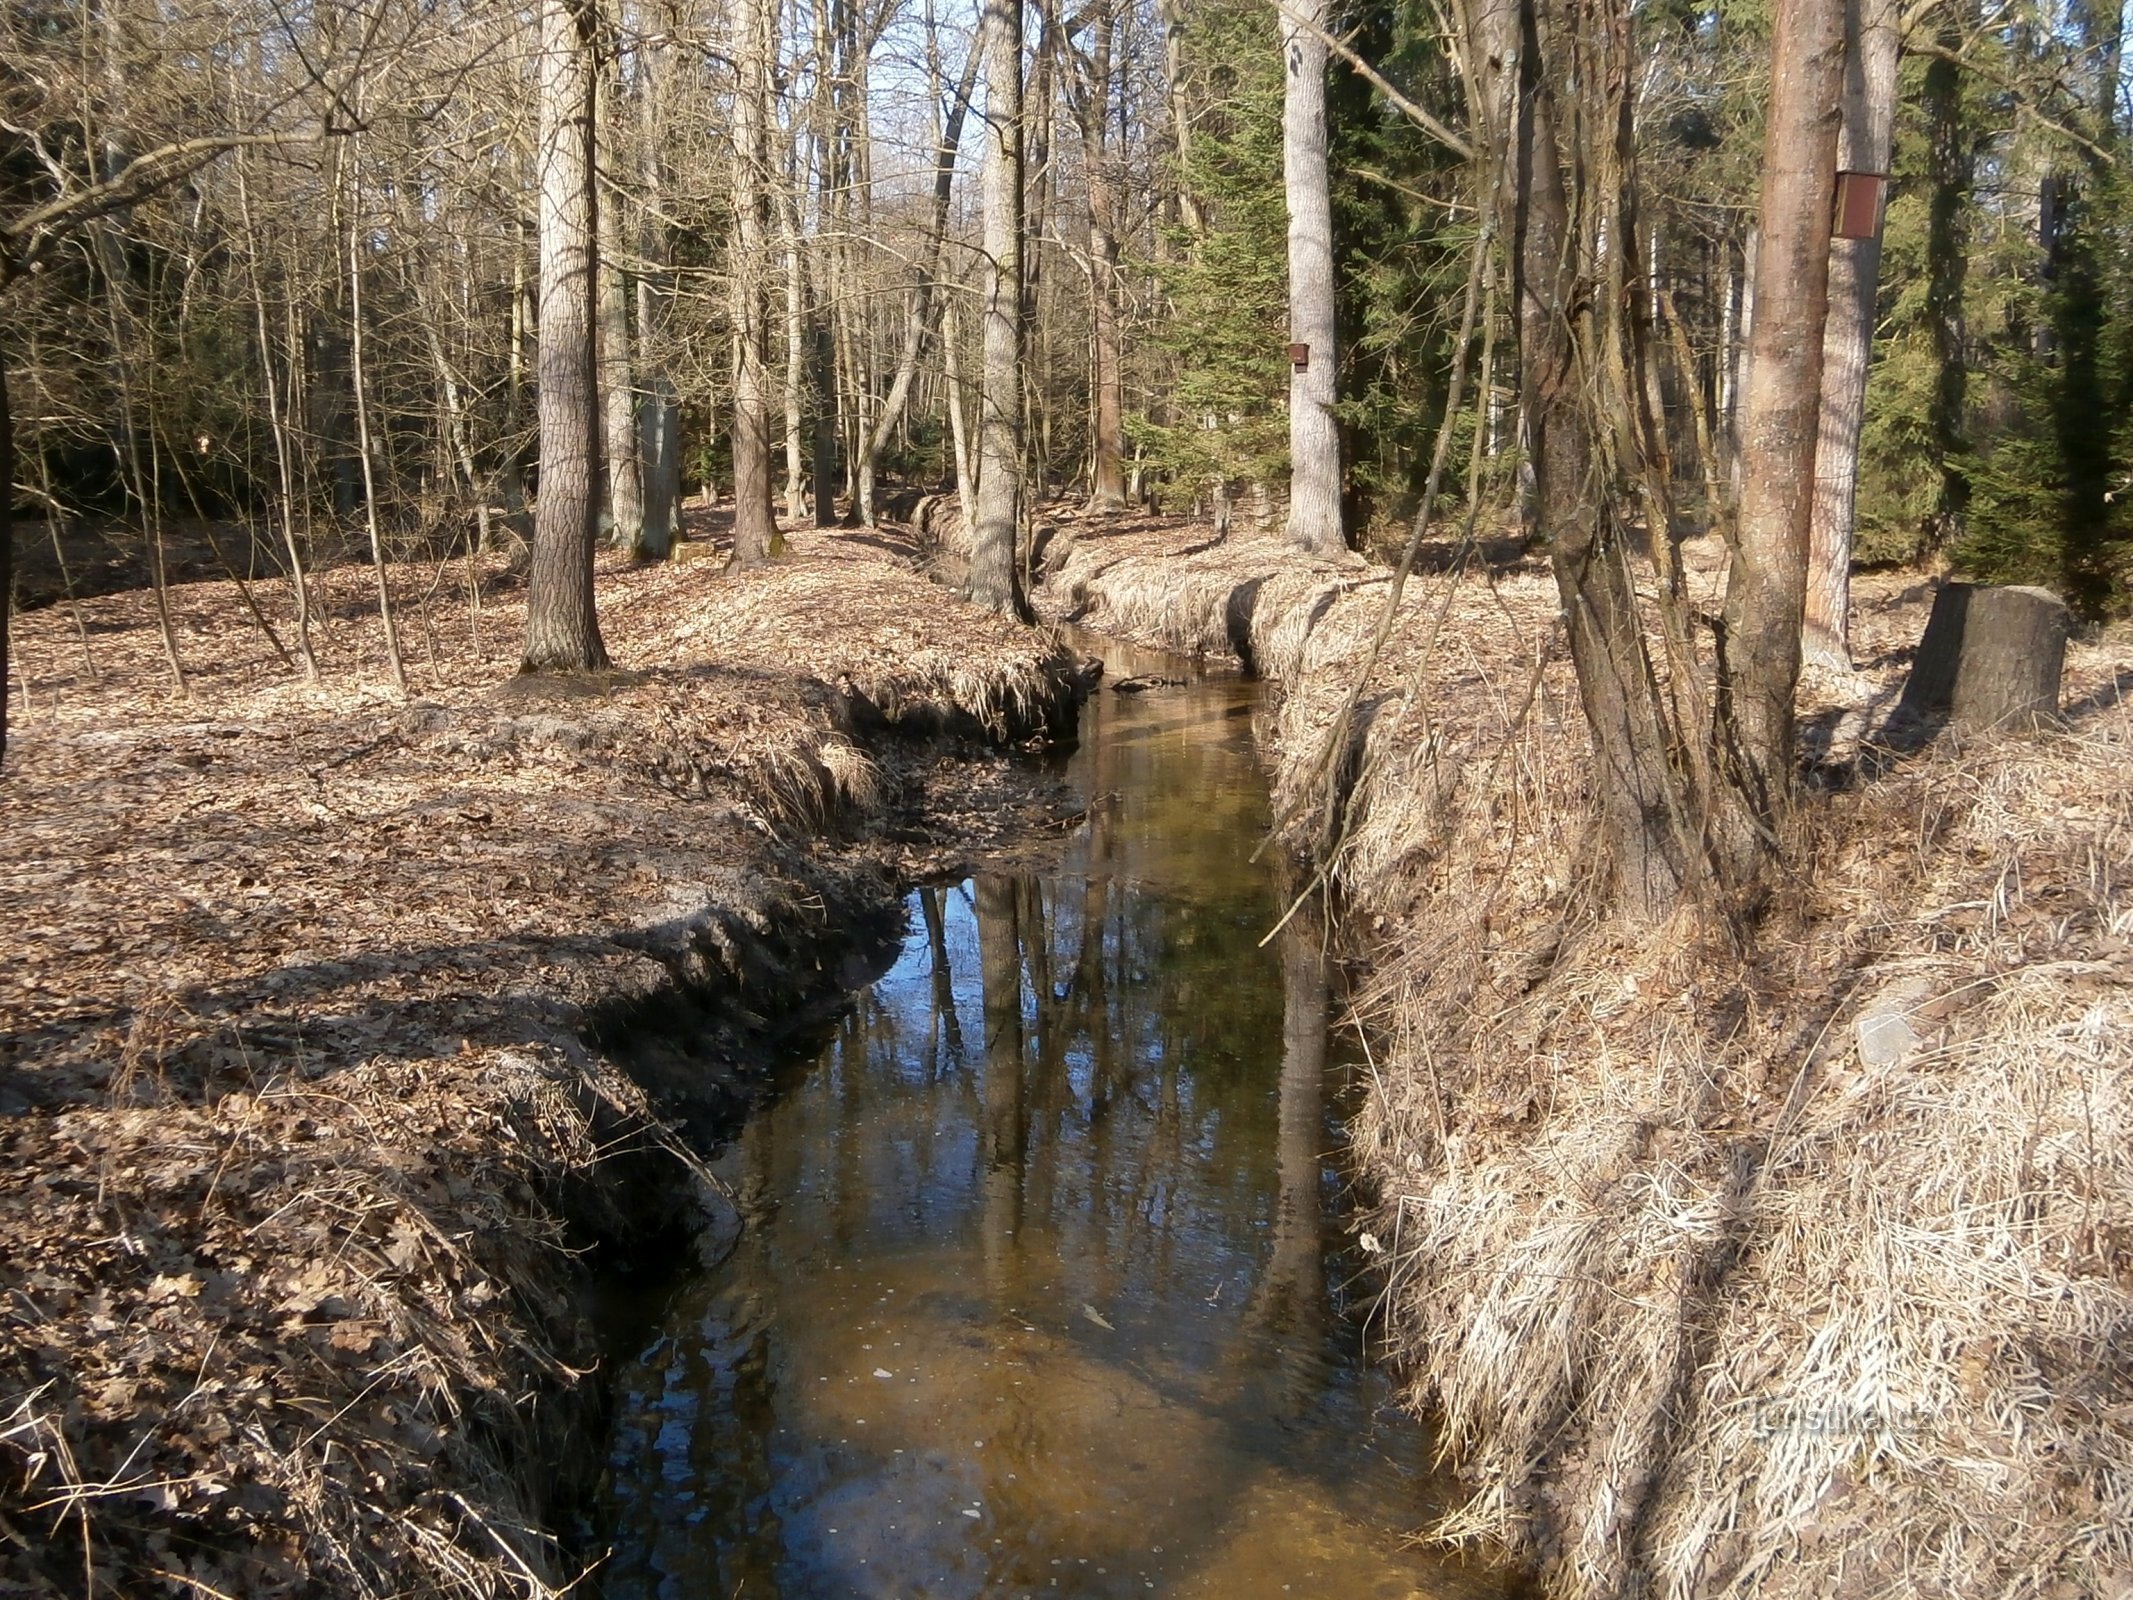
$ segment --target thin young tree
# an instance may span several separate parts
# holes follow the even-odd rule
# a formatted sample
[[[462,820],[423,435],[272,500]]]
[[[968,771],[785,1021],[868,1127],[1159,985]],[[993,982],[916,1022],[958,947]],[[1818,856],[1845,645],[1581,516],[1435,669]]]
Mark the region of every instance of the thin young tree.
[[[1289,397],[1290,464],[1289,539],[1306,550],[1330,554],[1345,549],[1341,510],[1341,443],[1334,408],[1338,398],[1334,276],[1326,114],[1327,0],[1284,0],[1279,21],[1284,68],[1283,129],[1283,182],[1287,206],[1290,337],[1294,346]]]
[[[597,260],[593,202],[595,103],[594,19],[587,0],[542,0],[539,13],[540,132],[538,214],[539,223],[538,410],[540,481],[530,568],[522,672],[584,672],[607,665],[595,609],[593,568],[598,506],[596,472],[601,437],[593,314]]]
[[[1021,611],[1016,555],[1022,480],[1023,334],[1022,121],[1022,10],[1020,0],[986,0],[982,20],[985,69],[983,211],[980,277],[982,356],[978,428],[978,473],[967,593],[974,602],[1007,615]]]

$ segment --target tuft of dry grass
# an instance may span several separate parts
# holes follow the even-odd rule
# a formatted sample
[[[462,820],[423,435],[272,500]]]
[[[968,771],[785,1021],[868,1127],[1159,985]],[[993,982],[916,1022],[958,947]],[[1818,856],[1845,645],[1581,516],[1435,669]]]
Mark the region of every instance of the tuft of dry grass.
[[[1413,585],[1330,786],[1314,758],[1375,624],[1384,588],[1263,543],[1156,525],[1079,540],[1054,573],[1055,610],[1177,648],[1232,651],[1278,682],[1268,732],[1293,843],[1317,846],[1329,802],[1346,822],[1326,873],[1373,936],[1374,975],[1359,1004],[1377,1040],[1372,1087],[1353,1132],[1377,1203],[1365,1240],[1386,1266],[1384,1322],[1419,1405],[1443,1416],[1445,1448],[1475,1492],[1440,1532],[1507,1546],[1558,1596],[2110,1596],[2133,1592],[2133,722],[2124,637],[2075,647],[2067,732],[1898,754],[1873,747],[1930,601],[1930,585],[1896,574],[1859,582],[1861,675],[1805,686],[1810,748],[1853,781],[1804,805],[1788,902],[1751,951],[1712,948],[1687,924],[1630,941],[1591,926],[1571,897],[1585,837],[1584,739],[1545,574],[1522,567]]]

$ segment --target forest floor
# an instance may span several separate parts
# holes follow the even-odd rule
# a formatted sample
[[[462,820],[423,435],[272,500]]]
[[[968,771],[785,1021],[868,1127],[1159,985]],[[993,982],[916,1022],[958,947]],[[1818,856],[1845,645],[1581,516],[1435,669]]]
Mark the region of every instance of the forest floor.
[[[1066,805],[1005,753],[1069,723],[1084,685],[1051,637],[978,614],[925,581],[895,533],[795,534],[791,555],[763,572],[726,575],[702,525],[679,562],[653,570],[602,557],[598,606],[615,670],[588,684],[515,679],[524,590],[499,559],[393,574],[407,690],[391,685],[370,571],[342,566],[316,579],[318,682],[291,670],[230,581],[168,591],[183,692],[177,691],[148,592],[115,594],[20,615],[0,887],[0,1455],[0,1595],[547,1594],[578,1574],[547,1533],[566,1512],[599,1400],[587,1274],[721,1237],[731,1215],[692,1152],[742,1108],[777,1030],[847,988],[895,926],[901,886],[1049,825]],[[290,587],[271,581],[251,595],[292,650]]]
[[[1372,665],[1390,574],[1359,559],[1315,560],[1274,541],[1161,518],[1061,518],[1046,550],[1045,612],[1156,645],[1242,657],[1279,689],[1260,725],[1287,839],[1336,891],[1371,960],[1357,1006],[1375,1042],[1373,1088],[1354,1132],[1375,1207],[1364,1242],[1386,1265],[1385,1321],[1412,1388],[1475,1492],[1441,1532],[1500,1543],[1561,1596],[2122,1596],[2133,1589],[2133,942],[2133,637],[2123,628],[2075,641],[2064,675],[2065,726],[2035,737],[1921,738],[1892,717],[1936,584],[1922,573],[1864,573],[1855,586],[1856,674],[1811,674],[1802,691],[1809,778],[1778,903],[1745,939],[1693,918],[1627,935],[1580,903],[1590,808],[1586,739],[1546,566],[1508,550],[1462,562],[1451,544],[1427,548]],[[1715,607],[1726,553],[1708,539],[1683,547],[1692,593]],[[1344,735],[1333,737],[1352,685],[1367,672]]]

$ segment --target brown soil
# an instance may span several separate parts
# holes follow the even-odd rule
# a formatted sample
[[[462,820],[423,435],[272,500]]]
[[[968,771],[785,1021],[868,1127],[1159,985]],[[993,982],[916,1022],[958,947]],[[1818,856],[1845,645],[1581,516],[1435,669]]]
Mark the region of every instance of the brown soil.
[[[703,1234],[725,1205],[691,1151],[730,1124],[779,1032],[840,988],[895,920],[899,886],[1020,833],[1061,805],[999,752],[1055,732],[1082,690],[1065,651],[957,603],[919,577],[897,535],[794,536],[792,555],[766,571],[730,577],[704,559],[648,570],[602,561],[601,622],[618,670],[588,684],[512,679],[523,595],[497,561],[395,575],[409,692],[389,687],[367,571],[342,567],[319,582],[321,682],[296,679],[226,582],[170,590],[186,693],[173,692],[148,595],[131,592],[23,615],[5,797],[0,1067],[0,1595],[544,1594],[578,1575],[545,1531],[556,1499],[589,1469],[582,1430],[598,1404],[597,1345],[584,1308],[590,1245],[608,1268]],[[290,594],[278,583],[253,592],[285,642],[293,639]]]
[[[1589,796],[1585,741],[1546,571],[1513,558],[1456,569],[1449,546],[1427,554],[1332,760],[1325,745],[1383,611],[1387,573],[1168,519],[1061,525],[1040,602],[1048,612],[1159,644],[1243,656],[1282,690],[1263,728],[1291,842],[1318,864],[1368,938],[1376,1073],[1355,1137],[1380,1203],[1363,1243],[1385,1262],[1388,1330],[1475,1496],[1442,1532],[1508,1546],[1562,1596],[2115,1595],[2133,1582],[2133,894],[2133,639],[2121,632],[2076,643],[2065,675],[2066,729],[2048,736],[1916,743],[1889,720],[1935,585],[1919,573],[1862,575],[1854,636],[1864,670],[1803,684],[1803,742],[1814,771],[1790,847],[1796,876],[1744,949],[1695,921],[1624,937],[1581,904]],[[1716,596],[1724,551],[1688,548],[1693,584]]]

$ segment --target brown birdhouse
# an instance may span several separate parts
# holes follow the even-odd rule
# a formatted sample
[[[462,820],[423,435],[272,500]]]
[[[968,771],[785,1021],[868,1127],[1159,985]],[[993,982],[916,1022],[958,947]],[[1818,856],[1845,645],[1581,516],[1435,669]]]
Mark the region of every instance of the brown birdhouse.
[[[1837,174],[1836,206],[1833,233],[1836,238],[1852,240],[1869,240],[1878,237],[1881,226],[1883,203],[1888,180],[1886,174],[1846,171]]]
[[[1309,369],[1310,349],[1309,343],[1299,343],[1287,344],[1287,354],[1293,369],[1300,372]]]

